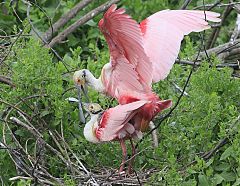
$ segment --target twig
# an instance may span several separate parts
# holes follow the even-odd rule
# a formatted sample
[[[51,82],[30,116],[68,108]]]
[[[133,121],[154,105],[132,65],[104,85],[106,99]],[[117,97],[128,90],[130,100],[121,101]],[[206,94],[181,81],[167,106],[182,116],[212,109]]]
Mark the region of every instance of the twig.
[[[65,14],[46,31],[43,37],[45,41],[48,41],[52,39],[53,38],[53,34],[55,33],[68,22],[74,17],[78,14],[77,13],[94,0],[83,0],[77,4],[70,10]]]
[[[20,37],[22,35],[23,31],[24,30],[20,30],[16,38],[12,43],[9,48],[8,51],[5,56],[1,59],[0,63],[0,67],[1,65],[9,55],[14,45]]]
[[[229,6],[238,5],[240,4],[240,2],[225,3],[220,3],[224,0],[217,0],[215,3],[211,4],[206,4],[205,7],[207,8],[205,9],[209,10],[214,9],[212,8],[216,7],[220,8]],[[192,9],[202,9],[204,6],[204,5],[199,5],[201,6],[197,6]]]
[[[182,5],[180,9],[185,10],[189,4],[190,4],[192,0],[185,0],[184,4]]]
[[[43,140],[43,138],[36,132],[26,124],[21,121],[18,118],[14,117],[9,118],[17,124],[23,127],[29,131],[32,135],[38,139],[48,148],[62,160],[65,164],[66,165],[68,166],[70,162],[69,162],[61,155],[62,154],[50,145],[50,144]],[[78,170],[74,168],[75,171],[79,174],[80,174],[82,173]]]
[[[220,63],[222,64],[218,64],[217,63],[216,68],[221,68],[228,67],[236,69],[239,69],[240,68],[239,64],[235,63]],[[176,60],[175,63],[179,64],[188,65],[192,65],[199,66],[203,63],[197,62],[194,64],[194,62],[185,60]],[[213,65],[209,64],[209,67],[213,67]]]
[[[240,33],[240,12],[237,16],[235,29],[234,30],[231,36],[230,41],[232,44],[233,44],[235,40],[236,40]]]
[[[8,85],[12,87],[16,87],[15,86],[12,82],[11,79],[8,78],[4,76],[0,75],[0,82]]]
[[[14,105],[12,105],[12,104],[5,101],[1,99],[0,98],[0,103],[6,104],[6,105],[10,106],[10,107],[15,109],[16,110],[20,112],[27,117],[30,118],[30,116],[26,113]],[[5,121],[6,121],[6,120],[5,119]]]
[[[62,41],[70,34],[75,31],[78,27],[82,25],[97,15],[104,11],[108,8],[113,4],[118,2],[121,0],[111,0],[107,2],[98,7],[91,11],[74,23],[67,28],[62,32],[60,33],[55,37],[52,40],[47,46],[48,47],[52,47],[56,44],[61,42]]]
[[[240,39],[236,39],[234,43],[233,44],[230,42],[223,44],[213,48],[207,50],[208,55],[217,55],[217,56],[221,54],[222,53],[223,53],[235,48],[239,48],[240,46]],[[205,55],[205,53],[203,52],[200,53],[200,58],[203,58]],[[220,60],[221,58],[223,61],[224,57],[223,59],[220,55]]]
[[[221,27],[232,10],[232,8],[230,5],[226,7],[222,15],[221,21],[219,26],[215,28],[213,28],[213,31],[210,37],[206,46],[206,49],[212,48],[214,45],[220,32]]]
[[[128,159],[123,163],[120,164],[118,168],[119,168],[123,165],[127,163],[133,159],[137,156],[142,153],[146,150],[150,148],[151,147],[147,147],[145,148],[139,152],[135,154]],[[136,146],[137,148],[137,145]]]
[[[32,22],[31,23],[30,14],[30,7],[32,6],[30,2],[27,2],[27,17],[29,24],[30,24],[33,31],[37,36],[43,43],[43,44],[47,44],[47,43],[40,35],[36,30]],[[51,47],[49,47],[50,49],[54,54],[63,64],[67,71],[69,72],[69,70],[67,66],[67,65],[56,51],[57,50],[55,50]]]
[[[18,125],[25,128],[29,131],[33,131],[31,132],[33,133],[40,138],[42,138],[43,137],[41,133],[39,133],[39,131],[37,129],[30,126],[26,124],[17,118],[15,117],[10,117],[10,121],[11,120],[17,124]]]
[[[181,92],[183,92],[183,89],[179,87],[176,83],[172,82],[172,83],[177,90]],[[184,96],[188,96],[190,95],[186,92],[184,92]],[[194,65],[194,64],[193,63],[193,65]]]
[[[142,184],[138,175],[136,171],[134,170],[133,170],[135,174],[139,185],[142,186]]]
[[[157,131],[155,129],[152,133],[152,144],[153,148],[157,148],[159,146],[158,141]],[[150,120],[149,127],[151,129],[155,128],[155,124],[151,121]]]
[[[35,179],[31,177],[20,176],[16,176],[11,178],[10,177],[9,181],[14,181],[22,179],[21,180],[23,179],[24,180],[31,180]],[[50,185],[56,185],[56,184],[48,180],[44,179],[38,178],[39,181],[45,185],[45,184]]]
[[[72,150],[68,144],[68,142],[67,144],[63,137],[63,136],[64,135],[60,136],[57,131],[54,131],[57,133],[58,137],[60,137],[63,142],[66,146],[69,151],[70,151],[73,156],[77,161],[81,167],[84,172],[93,180],[93,182],[97,184],[96,180],[95,179],[91,174],[86,168],[83,164],[79,159],[77,156]]]

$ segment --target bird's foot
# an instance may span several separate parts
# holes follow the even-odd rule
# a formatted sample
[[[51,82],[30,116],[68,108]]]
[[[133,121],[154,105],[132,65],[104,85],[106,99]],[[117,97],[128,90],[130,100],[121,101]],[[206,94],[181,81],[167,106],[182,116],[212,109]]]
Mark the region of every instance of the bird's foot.
[[[128,168],[127,175],[130,176],[134,173],[134,168],[133,170],[132,166],[129,166]]]

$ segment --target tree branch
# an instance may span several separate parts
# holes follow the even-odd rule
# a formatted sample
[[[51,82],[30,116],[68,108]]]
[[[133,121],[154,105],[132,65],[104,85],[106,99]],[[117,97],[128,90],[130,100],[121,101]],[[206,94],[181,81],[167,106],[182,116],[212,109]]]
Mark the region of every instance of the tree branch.
[[[221,27],[232,10],[232,5],[231,7],[230,5],[226,7],[222,15],[221,21],[219,26],[213,29],[213,31],[210,37],[206,46],[207,49],[212,48],[214,45],[220,32]]]
[[[76,16],[78,12],[88,5],[88,4],[92,2],[94,0],[83,0],[77,4],[70,10],[65,14],[56,22],[50,27],[49,28],[45,33],[43,37],[45,41],[48,41],[52,39],[53,38],[53,34],[57,32],[59,28],[61,28],[63,26],[70,20]]]
[[[180,9],[185,10],[189,4],[190,4],[192,0],[185,0],[185,1],[181,7]]]
[[[94,17],[107,9],[113,4],[118,2],[121,0],[111,0],[107,2],[98,7],[91,11],[74,23],[67,28],[62,32],[60,33],[54,38],[52,40],[49,44],[48,47],[52,47],[56,44],[61,42],[62,41],[70,34],[75,31],[78,27],[82,25]]]
[[[0,75],[0,82],[8,85],[12,87],[16,87],[15,86],[12,82],[11,79],[5,76]]]

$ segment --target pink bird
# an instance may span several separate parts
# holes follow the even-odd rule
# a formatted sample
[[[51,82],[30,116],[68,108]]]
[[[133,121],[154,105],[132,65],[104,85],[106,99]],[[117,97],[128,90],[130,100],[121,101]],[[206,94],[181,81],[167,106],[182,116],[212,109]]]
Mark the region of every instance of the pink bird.
[[[148,101],[142,100],[144,101],[138,101],[123,105],[119,105],[113,108],[103,111],[100,105],[95,103],[84,103],[84,109],[90,114],[91,118],[89,122],[87,122],[84,128],[84,135],[87,140],[93,143],[98,143],[110,141],[117,140],[119,141],[122,149],[123,155],[122,162],[120,166],[119,173],[122,173],[127,156],[127,152],[125,142],[126,139],[130,139],[131,144],[132,148],[132,159],[129,164],[128,171],[130,173],[132,169],[132,165],[134,158],[135,153],[135,149],[131,139],[134,138],[140,139],[142,135],[141,131],[138,130],[138,123],[132,123],[132,119],[144,105],[148,104]]]
[[[117,5],[112,5],[107,11],[99,22],[99,28],[104,35],[110,51],[110,62],[104,65],[101,75],[98,79],[94,77],[90,71],[86,69],[81,70],[74,73],[73,79],[76,85],[85,91],[86,86],[90,86],[97,91],[108,95],[117,99],[120,105],[105,112],[111,119],[125,113],[124,109],[133,109],[132,106],[138,103],[143,103],[133,115],[127,115],[131,123],[136,131],[146,131],[150,121],[162,110],[171,106],[171,100],[162,100],[152,91],[151,87],[152,83],[157,82],[165,78],[169,73],[178,55],[183,37],[191,32],[200,32],[210,27],[207,21],[218,22],[220,14],[208,11],[188,10],[165,10],[157,12],[144,20],[139,24],[128,15],[124,13],[126,11],[122,8],[117,9]],[[125,125],[125,120],[120,120],[112,126],[111,122],[104,123],[104,119],[100,125],[107,128],[104,133],[109,135],[108,139],[115,139],[118,130],[110,131],[115,127]],[[98,140],[102,137],[97,133],[93,133]],[[118,110],[113,116],[111,110]],[[124,108],[119,110],[115,108]],[[121,144],[122,148],[125,145]]]

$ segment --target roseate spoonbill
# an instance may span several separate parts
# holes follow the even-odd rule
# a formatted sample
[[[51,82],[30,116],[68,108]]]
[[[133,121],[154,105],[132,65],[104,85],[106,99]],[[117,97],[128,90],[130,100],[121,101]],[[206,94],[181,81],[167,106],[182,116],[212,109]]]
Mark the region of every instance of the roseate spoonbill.
[[[99,22],[99,28],[104,35],[110,51],[110,62],[104,65],[100,76],[97,80],[89,70],[85,69],[75,72],[73,78],[75,84],[83,89],[88,85],[99,92],[104,93],[117,99],[121,105],[140,100],[144,100],[151,101],[142,107],[138,113],[140,117],[135,117],[141,124],[141,128],[146,128],[154,116],[161,110],[170,106],[172,101],[167,100],[164,107],[157,104],[160,100],[158,96],[152,92],[151,87],[152,82],[157,82],[165,78],[169,73],[178,55],[183,37],[191,32],[199,32],[204,30],[210,28],[207,21],[218,22],[220,21],[218,13],[208,11],[188,10],[165,10],[157,12],[144,20],[139,24],[128,15],[124,13],[126,11],[122,8],[117,9],[117,5],[112,5],[107,11]]]
[[[146,128],[142,124],[139,120],[141,118],[139,114],[146,105],[151,103],[151,101],[145,100],[141,100],[133,102],[111,108],[104,111],[99,104],[95,103],[83,103],[84,109],[90,114],[91,118],[89,122],[87,122],[84,128],[84,135],[87,140],[93,143],[97,143],[109,141],[118,140],[121,146],[123,155],[122,162],[119,171],[120,174],[123,170],[124,166],[127,155],[125,140],[128,139],[130,140],[132,149],[132,157],[128,169],[128,173],[131,173],[132,168],[132,164],[134,160],[135,151],[135,147],[132,141],[132,138],[137,139],[142,139],[142,132],[144,132]],[[170,101],[166,101],[164,100],[157,103],[160,111],[169,105]]]
[[[134,146],[132,142],[132,138],[140,139],[142,136],[142,132],[139,123],[135,123],[131,120],[137,113],[139,109],[150,101],[143,100],[142,101],[138,101],[123,105],[119,105],[115,107],[108,109],[104,111],[99,104],[95,103],[84,103],[83,106],[86,111],[90,114],[91,118],[89,122],[87,122],[84,128],[84,135],[87,140],[94,143],[99,143],[108,141],[119,140],[122,150],[123,158],[122,156],[122,161],[121,165],[119,169],[120,174],[123,170],[126,158],[127,158],[127,151],[125,143],[125,139],[130,139],[131,144],[132,148],[132,156],[134,156],[135,152]],[[132,166],[133,161],[133,157],[129,164],[128,171],[130,173]]]

